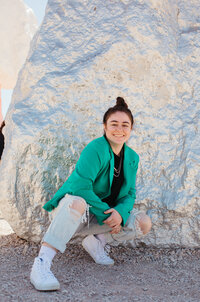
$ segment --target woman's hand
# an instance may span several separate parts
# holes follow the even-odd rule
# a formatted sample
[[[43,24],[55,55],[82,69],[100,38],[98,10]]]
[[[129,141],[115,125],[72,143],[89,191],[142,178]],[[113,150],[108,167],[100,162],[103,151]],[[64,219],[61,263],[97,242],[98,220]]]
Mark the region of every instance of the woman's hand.
[[[121,225],[122,219],[121,215],[118,212],[118,211],[112,208],[108,210],[103,213],[107,214],[111,213],[111,215],[105,220],[103,222],[108,225],[108,226],[112,228],[111,234],[119,233],[121,229]]]
[[[122,227],[121,226],[120,224],[119,226],[113,227],[111,231],[109,232],[112,234],[116,234],[120,232]]]

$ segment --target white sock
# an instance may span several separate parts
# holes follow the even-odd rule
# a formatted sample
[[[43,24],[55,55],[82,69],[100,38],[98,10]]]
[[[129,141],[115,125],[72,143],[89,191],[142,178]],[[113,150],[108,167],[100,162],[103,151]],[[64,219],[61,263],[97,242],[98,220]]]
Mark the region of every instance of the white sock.
[[[44,259],[48,259],[51,265],[53,259],[56,254],[56,251],[53,249],[49,247],[42,245],[40,250],[39,253],[39,258]]]
[[[94,236],[96,237],[96,238],[100,240],[103,247],[105,247],[105,246],[107,242],[106,243],[106,239],[104,235],[105,234],[99,234]]]

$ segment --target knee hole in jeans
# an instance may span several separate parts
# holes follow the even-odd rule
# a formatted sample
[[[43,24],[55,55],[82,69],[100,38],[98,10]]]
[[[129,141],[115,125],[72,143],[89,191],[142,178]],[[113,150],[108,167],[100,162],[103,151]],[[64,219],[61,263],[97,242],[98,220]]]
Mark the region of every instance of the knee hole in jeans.
[[[71,208],[77,211],[82,215],[83,215],[86,209],[86,203],[84,199],[80,197],[81,198],[77,198],[77,196],[73,201],[71,205],[70,204],[70,208]]]
[[[138,213],[137,221],[138,219],[139,226],[144,235],[148,233],[151,230],[152,224],[151,220],[149,216],[143,213],[139,214]]]

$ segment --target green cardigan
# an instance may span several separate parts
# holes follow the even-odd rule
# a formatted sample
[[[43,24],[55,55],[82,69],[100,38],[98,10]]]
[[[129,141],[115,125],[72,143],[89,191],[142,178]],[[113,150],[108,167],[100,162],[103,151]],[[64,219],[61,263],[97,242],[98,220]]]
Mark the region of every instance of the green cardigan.
[[[109,143],[104,136],[103,136],[94,140],[87,145],[82,152],[74,170],[70,176],[62,186],[55,194],[54,197],[43,206],[44,209],[50,212],[57,207],[60,200],[66,194],[68,194],[82,197],[90,206],[90,212],[95,215],[99,224],[102,225],[104,220],[111,214],[104,214],[104,212],[110,208],[107,203],[101,201],[111,194],[111,188],[114,172],[114,155]],[[124,173],[124,181],[117,199],[117,204],[114,208],[119,212],[123,220],[121,225],[125,225],[132,209],[136,198],[135,191],[136,175],[139,161],[139,157],[135,151],[134,151],[125,144],[124,147],[124,161],[123,165]]]

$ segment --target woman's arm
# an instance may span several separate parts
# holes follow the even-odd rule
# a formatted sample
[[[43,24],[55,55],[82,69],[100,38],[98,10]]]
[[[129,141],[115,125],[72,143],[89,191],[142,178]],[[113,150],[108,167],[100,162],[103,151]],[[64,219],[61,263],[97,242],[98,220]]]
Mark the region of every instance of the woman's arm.
[[[111,215],[103,213],[110,208],[107,203],[103,202],[95,193],[93,187],[94,181],[96,180],[97,176],[100,171],[102,167],[101,160],[98,153],[97,147],[92,144],[88,144],[82,152],[78,162],[72,176],[71,180],[69,179],[70,183],[72,183],[73,191],[74,195],[78,195],[85,199],[90,206],[90,212],[94,214],[98,220],[99,224],[103,224],[103,221]]]
[[[110,208],[107,203],[103,202],[95,193],[93,189],[93,184],[101,168],[101,162],[100,158],[98,154],[99,151],[97,146],[92,142],[88,144],[82,152],[74,170],[71,175],[63,185],[56,193],[52,199],[47,203],[45,204],[43,208],[50,211],[58,205],[60,199],[67,193],[73,195],[79,196],[85,199],[85,201],[91,206],[89,211],[96,216],[98,223],[102,225],[104,220],[111,215],[103,213]]]

